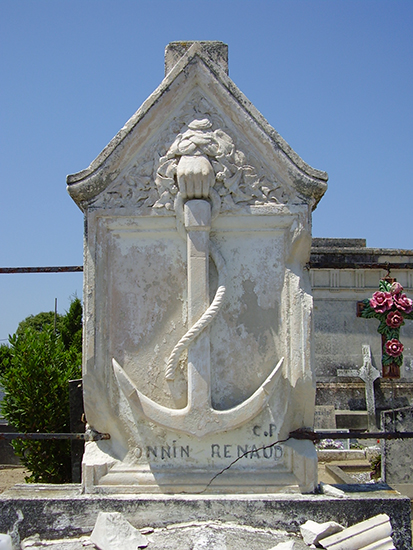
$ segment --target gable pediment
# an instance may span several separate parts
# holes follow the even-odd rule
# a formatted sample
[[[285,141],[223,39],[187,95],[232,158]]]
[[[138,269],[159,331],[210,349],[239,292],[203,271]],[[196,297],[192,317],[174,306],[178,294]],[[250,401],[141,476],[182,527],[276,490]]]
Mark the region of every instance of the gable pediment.
[[[87,169],[67,178],[69,193],[81,208],[124,207],[170,211],[174,209],[174,199],[177,191],[176,170],[180,159],[179,142],[183,136],[207,144],[198,148],[195,154],[207,156],[213,168],[215,176],[215,200],[221,202],[221,209],[229,211],[251,205],[308,203],[313,209],[326,190],[327,174],[311,168],[296,154],[238,89],[225,72],[205,51],[201,43],[193,43],[168,73],[162,83],[144,103]],[[193,128],[199,121],[206,121],[203,127]],[[173,152],[174,143],[178,151]]]

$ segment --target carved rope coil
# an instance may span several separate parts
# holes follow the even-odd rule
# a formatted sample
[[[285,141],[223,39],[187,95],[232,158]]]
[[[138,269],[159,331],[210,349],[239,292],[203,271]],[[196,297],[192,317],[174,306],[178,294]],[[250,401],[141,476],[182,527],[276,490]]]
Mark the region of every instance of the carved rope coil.
[[[218,273],[218,288],[211,304],[196,323],[188,330],[175,346],[171,353],[167,362],[165,376],[166,380],[170,381],[174,380],[175,374],[180,356],[183,352],[212,321],[218,313],[222,306],[226,290],[225,284],[226,274],[226,270],[225,261],[214,243],[210,239],[210,254],[216,266]]]

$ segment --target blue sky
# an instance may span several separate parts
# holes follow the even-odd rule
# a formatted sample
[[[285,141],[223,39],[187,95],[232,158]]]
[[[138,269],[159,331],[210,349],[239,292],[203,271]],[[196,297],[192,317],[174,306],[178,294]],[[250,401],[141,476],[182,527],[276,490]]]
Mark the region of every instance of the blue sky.
[[[177,40],[221,40],[229,45],[230,77],[305,162],[329,173],[329,189],[313,215],[313,236],[366,238],[368,247],[413,248],[412,215],[413,87],[413,2],[409,0],[219,0],[0,0],[0,96],[1,266],[82,265],[83,217],[66,192],[65,176],[86,168],[163,79],[165,44]],[[1,308],[0,340],[4,340],[27,315],[53,309],[57,297],[60,313],[68,308],[70,295],[82,295],[82,274],[36,275],[0,275]]]

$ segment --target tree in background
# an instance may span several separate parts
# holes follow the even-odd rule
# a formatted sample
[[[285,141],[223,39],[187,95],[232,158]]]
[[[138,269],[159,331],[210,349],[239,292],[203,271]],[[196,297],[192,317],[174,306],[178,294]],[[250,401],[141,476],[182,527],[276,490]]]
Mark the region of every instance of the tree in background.
[[[1,344],[3,345],[0,345],[0,376],[7,368],[9,364],[11,357],[11,350],[9,346],[5,344]]]
[[[48,327],[54,328],[55,320],[56,316],[56,328],[57,330],[62,316],[51,311],[48,312],[42,312],[36,315],[30,315],[20,322],[17,328],[16,333],[17,336],[21,336],[25,333],[26,329],[30,328],[37,332],[41,332]]]
[[[67,350],[71,349],[74,352],[81,354],[82,351],[82,305],[80,299],[75,297],[72,301],[69,308],[65,315],[60,317],[58,324],[58,329],[61,335],[64,345]],[[81,355],[80,356],[80,362],[81,360]]]
[[[30,316],[20,323],[17,331],[10,339],[10,354],[7,359],[7,365],[0,377],[0,383],[3,387],[5,394],[1,409],[5,418],[20,432],[63,433],[70,431],[69,412],[69,396],[68,381],[81,377],[81,351],[82,307],[79,298],[74,298],[67,313],[58,317],[54,330],[54,312]],[[71,481],[70,441],[48,441],[14,440],[13,446],[17,455],[32,474],[25,479],[29,482],[64,483]]]

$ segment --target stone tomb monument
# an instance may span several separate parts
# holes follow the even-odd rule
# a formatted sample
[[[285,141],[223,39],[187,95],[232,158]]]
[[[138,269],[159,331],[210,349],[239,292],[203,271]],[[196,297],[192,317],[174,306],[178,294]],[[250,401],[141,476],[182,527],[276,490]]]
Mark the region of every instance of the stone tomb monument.
[[[92,430],[110,433],[111,440],[87,443],[83,463],[83,484],[85,492],[250,493],[289,491],[312,492],[317,484],[317,457],[312,441],[282,441],[295,429],[313,426],[315,386],[311,349],[312,299],[307,265],[310,253],[312,212],[326,189],[327,174],[305,164],[228,78],[227,46],[219,42],[179,42],[166,47],[166,78],[87,169],[68,177],[68,192],[85,214],[84,275],[84,399],[87,422]]]

